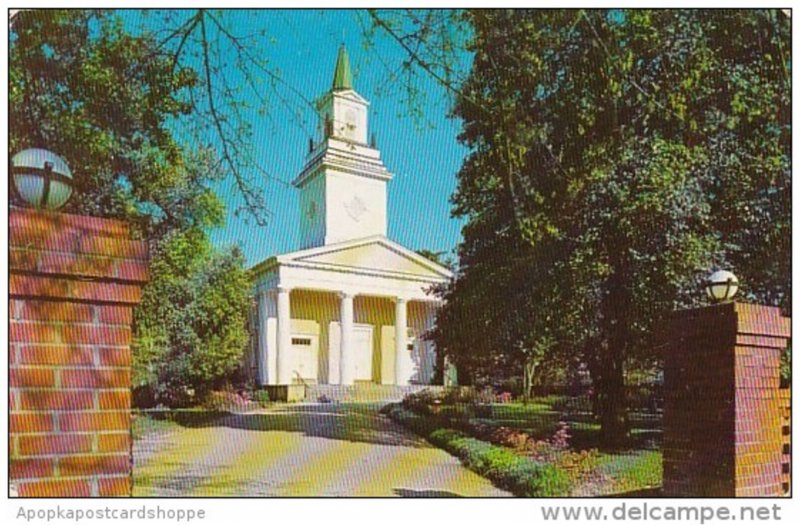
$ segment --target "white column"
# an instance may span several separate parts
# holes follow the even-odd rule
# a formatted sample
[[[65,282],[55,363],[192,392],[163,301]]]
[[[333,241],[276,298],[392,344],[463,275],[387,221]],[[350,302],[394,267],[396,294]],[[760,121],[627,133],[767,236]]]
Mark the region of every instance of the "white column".
[[[268,297],[267,292],[259,291],[257,295],[258,304],[257,308],[258,338],[256,348],[257,382],[259,386],[268,385],[268,304]]]
[[[286,385],[292,383],[291,372],[291,321],[290,298],[290,289],[285,287],[278,287],[277,304],[277,384]]]
[[[408,359],[407,352],[407,303],[404,298],[398,297],[395,300],[395,385],[404,385],[408,384],[406,365]]]
[[[354,295],[348,292],[340,292],[340,326],[341,330],[340,337],[340,383],[343,385],[352,385],[354,382],[354,374],[352,352],[354,313],[353,303]]]

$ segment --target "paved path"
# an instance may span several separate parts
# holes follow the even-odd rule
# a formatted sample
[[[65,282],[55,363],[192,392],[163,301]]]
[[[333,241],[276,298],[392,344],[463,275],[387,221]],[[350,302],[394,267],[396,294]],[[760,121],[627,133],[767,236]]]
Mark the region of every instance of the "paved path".
[[[134,496],[275,496],[284,497],[307,496],[469,496],[498,497],[511,495],[492,486],[490,482],[463,467],[456,458],[435,447],[378,413],[376,405],[282,405],[259,413],[231,415],[195,428],[181,427],[175,431],[148,434],[134,444]]]

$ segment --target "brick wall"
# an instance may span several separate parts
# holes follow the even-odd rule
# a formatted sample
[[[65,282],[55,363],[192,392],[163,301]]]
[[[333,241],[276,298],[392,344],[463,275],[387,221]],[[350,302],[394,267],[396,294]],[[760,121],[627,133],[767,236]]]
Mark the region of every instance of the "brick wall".
[[[19,496],[125,496],[131,493],[131,439],[130,435],[131,371],[131,331],[132,309],[140,300],[142,286],[147,280],[147,243],[131,240],[127,225],[118,221],[21,209],[10,209],[9,291],[10,479]]]
[[[664,491],[666,496],[776,496],[782,493],[781,477],[783,456],[780,380],[780,355],[790,336],[790,321],[780,316],[778,308],[734,303],[730,303],[677,313],[672,323],[669,348],[665,356],[664,457]]]

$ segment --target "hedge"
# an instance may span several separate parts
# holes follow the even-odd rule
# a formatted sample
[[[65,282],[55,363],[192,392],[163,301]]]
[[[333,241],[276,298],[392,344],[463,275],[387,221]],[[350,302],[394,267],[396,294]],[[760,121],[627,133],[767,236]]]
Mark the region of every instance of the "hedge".
[[[562,496],[568,494],[572,485],[566,473],[554,465],[542,463],[516,454],[506,448],[470,437],[459,431],[442,427],[442,423],[435,418],[423,417],[395,405],[386,410],[386,414],[392,419],[424,437],[430,442],[459,458],[466,467],[492,481],[496,486],[508,490],[517,496],[530,497],[545,497]]]

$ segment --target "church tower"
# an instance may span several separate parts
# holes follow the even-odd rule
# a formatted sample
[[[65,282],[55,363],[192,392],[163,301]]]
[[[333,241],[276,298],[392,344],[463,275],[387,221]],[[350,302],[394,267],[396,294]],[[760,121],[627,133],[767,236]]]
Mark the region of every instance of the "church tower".
[[[373,142],[368,144],[368,102],[353,89],[353,81],[347,49],[342,45],[339,50],[331,89],[317,101],[320,136],[317,141],[311,141],[305,166],[292,184],[300,190],[300,220],[302,249],[316,247],[376,235],[387,235],[387,195],[386,184],[393,176],[385,167]]]

